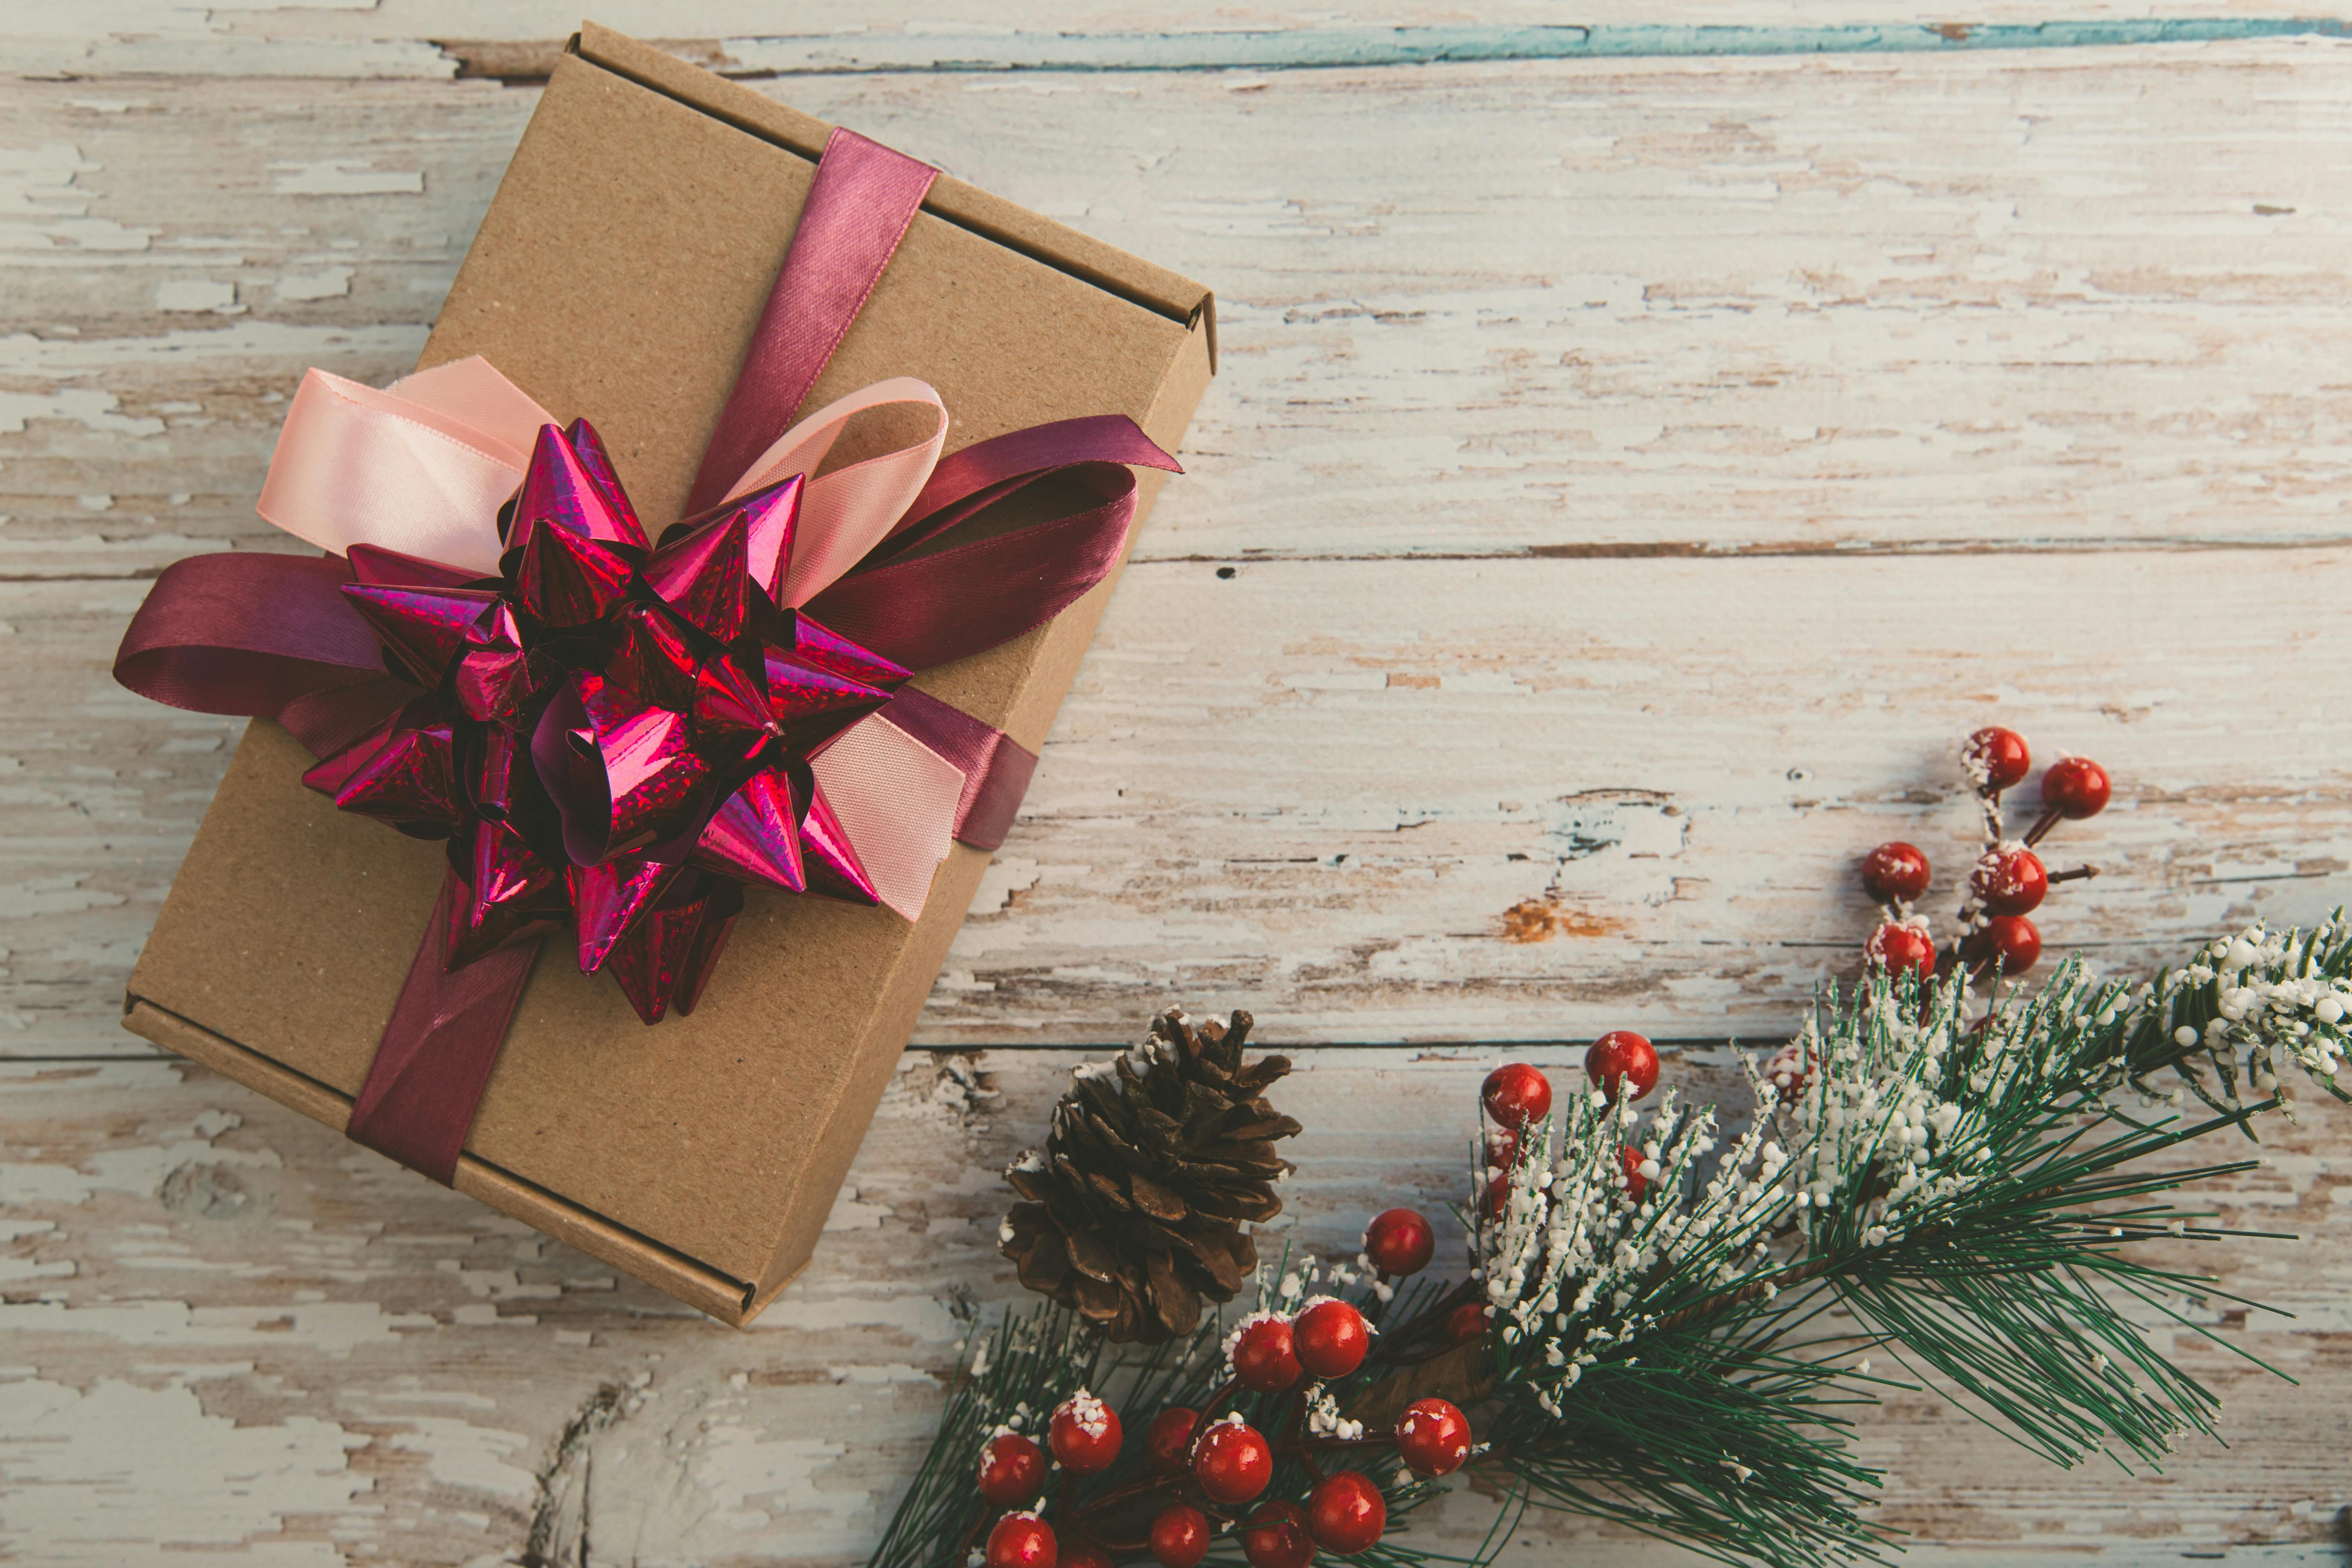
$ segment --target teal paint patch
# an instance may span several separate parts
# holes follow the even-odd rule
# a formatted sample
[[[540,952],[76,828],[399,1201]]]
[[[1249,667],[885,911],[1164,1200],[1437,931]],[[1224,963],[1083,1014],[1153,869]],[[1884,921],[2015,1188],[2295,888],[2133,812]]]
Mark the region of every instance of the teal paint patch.
[[[1696,58],[1899,54],[2224,43],[2274,39],[2352,37],[2352,21],[2321,18],[2186,18],[1984,25],[1952,24],[1788,27],[1599,26],[1331,27],[1121,34],[874,34],[728,40],[733,75],[911,72],[1283,70],[1594,58]]]

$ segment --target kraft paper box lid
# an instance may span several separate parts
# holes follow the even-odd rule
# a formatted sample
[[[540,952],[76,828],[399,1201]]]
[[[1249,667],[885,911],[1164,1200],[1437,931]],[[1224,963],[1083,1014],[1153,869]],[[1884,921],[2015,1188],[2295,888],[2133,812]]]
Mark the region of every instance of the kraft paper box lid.
[[[538,962],[469,1137],[454,1184],[729,1321],[747,1321],[804,1263],[986,865],[987,854],[959,844],[939,870],[921,920],[757,887],[694,1015],[644,1026],[608,976],[581,976],[559,937]],[[584,415],[597,426],[649,525],[676,517],[780,265],[829,126],[600,27],[585,26],[554,72],[426,344],[423,365],[481,353],[561,420]],[[255,721],[235,756],[129,984],[126,1026],[340,1130],[422,935],[444,868],[443,849],[336,809],[299,782],[310,754],[274,723]],[[943,176],[809,400],[812,408],[883,377],[912,374],[938,387],[952,417],[948,449],[1046,420],[1122,412],[1174,451],[1213,366],[1213,305],[1202,287]],[[1039,747],[1113,586],[1107,581],[1037,632],[918,677],[916,685]],[[1164,476],[1142,470],[1139,526]]]

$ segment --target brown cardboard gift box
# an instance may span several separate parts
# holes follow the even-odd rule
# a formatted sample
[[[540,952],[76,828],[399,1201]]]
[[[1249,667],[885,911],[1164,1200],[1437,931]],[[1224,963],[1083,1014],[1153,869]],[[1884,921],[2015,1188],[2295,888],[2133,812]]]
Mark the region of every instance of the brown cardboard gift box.
[[[474,1123],[454,1185],[732,1324],[749,1321],[803,1268],[986,865],[986,853],[959,844],[938,870],[921,919],[756,888],[701,1005],[691,1016],[643,1026],[609,977],[583,977],[555,942],[536,968]],[[585,415],[601,432],[647,522],[676,517],[780,264],[829,126],[606,30],[587,26],[557,67],[425,346],[423,365],[481,353],[560,419]],[[126,1026],[340,1130],[418,944],[443,872],[442,849],[335,809],[299,782],[310,755],[276,724],[256,720],[240,745],[130,982]],[[952,418],[949,449],[1041,421],[1122,412],[1174,451],[1213,369],[1213,302],[1202,287],[943,176],[812,395],[811,408],[886,376],[919,376],[940,391]],[[1037,749],[1076,671],[1112,584],[1107,581],[1035,633],[919,677],[917,684]],[[1142,472],[1139,524],[1162,477]]]

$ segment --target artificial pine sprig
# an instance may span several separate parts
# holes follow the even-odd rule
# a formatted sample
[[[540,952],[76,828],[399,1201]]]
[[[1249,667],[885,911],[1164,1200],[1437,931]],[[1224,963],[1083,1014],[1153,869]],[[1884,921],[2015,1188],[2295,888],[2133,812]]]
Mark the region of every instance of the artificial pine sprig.
[[[1084,1388],[1141,1421],[1175,1406],[1197,1410],[1180,1458],[1194,1461],[1209,1429],[1235,1421],[1269,1438],[1270,1499],[1296,1498],[1346,1465],[1379,1489],[1390,1528],[1352,1561],[1389,1567],[1491,1560],[1528,1507],[1603,1518],[1726,1562],[1808,1565],[1880,1556],[1894,1536],[1864,1512],[1881,1478],[1852,1453],[1852,1422],[1885,1387],[1928,1385],[2055,1463],[2099,1453],[2154,1466],[2187,1435],[2213,1433],[2215,1395],[2150,1346],[2151,1325],[2183,1327],[2243,1356],[2197,1319],[2221,1294],[2210,1279],[2139,1258],[2134,1243],[2234,1236],[2179,1195],[2252,1162],[2177,1166],[2160,1157],[2284,1104],[2294,1067],[2344,1099],[2336,1076],[2352,1047],[2352,933],[2340,911],[2312,933],[2246,928],[2143,985],[2095,982],[2079,963],[1980,1013],[1968,977],[1877,973],[1850,992],[1828,991],[1796,1037],[1766,1067],[1747,1063],[1756,1110],[1738,1128],[1668,1092],[1647,1118],[1635,1103],[1655,1080],[1655,1056],[1637,1036],[1605,1036],[1589,1064],[1596,1086],[1553,1109],[1541,1074],[1512,1068],[1504,1167],[1470,1214],[1474,1268],[1459,1286],[1301,1264],[1258,1269],[1243,1300],[1287,1325],[1327,1289],[1377,1331],[1368,1355],[1343,1376],[1250,1392],[1236,1376],[1242,1336],[1213,1317],[1192,1334],[1149,1348],[1118,1346],[1072,1310],[1047,1306],[980,1334],[922,1471],[873,1560],[877,1568],[972,1568],[996,1510],[973,1493],[971,1476],[992,1437],[1038,1430],[1058,1404]],[[1265,1503],[1223,1508],[1136,1443],[1102,1471],[1055,1477],[1033,1508],[1066,1534],[1058,1568],[1095,1568],[1147,1552],[1168,1563],[1305,1562],[1255,1525]],[[1504,1494],[1494,1531],[1469,1559],[1431,1553],[1395,1528],[1444,1485],[1402,1464],[1401,1409],[1427,1394],[1457,1402],[1479,1442],[1471,1458]],[[1147,1519],[1181,1502],[1209,1513],[1196,1552],[1165,1555]]]
[[[1265,1498],[1297,1497],[1343,1468],[1362,1472],[1381,1495],[1388,1526],[1381,1540],[1349,1560],[1383,1568],[1483,1562],[1416,1548],[1398,1537],[1412,1511],[1445,1489],[1400,1461],[1396,1437],[1349,1414],[1397,1371],[1402,1356],[1372,1352],[1355,1373],[1271,1392],[1252,1391],[1229,1375],[1235,1329],[1213,1315],[1185,1339],[1148,1346],[1118,1345],[1077,1310],[1047,1301],[968,1335],[960,1373],[922,1468],[870,1561],[873,1568],[969,1568],[1003,1510],[975,1493],[973,1480],[990,1442],[1011,1434],[1044,1441],[1057,1407],[1081,1393],[1122,1414],[1129,1429],[1113,1463],[1082,1475],[1058,1463],[1032,1506],[1055,1533],[1062,1563],[1076,1564],[1084,1552],[1127,1559],[1144,1555],[1154,1518],[1173,1503],[1198,1508],[1213,1531],[1202,1562],[1229,1568],[1244,1561],[1236,1527],[1255,1511],[1202,1496],[1187,1466],[1159,1464],[1146,1423],[1155,1413],[1181,1410],[1196,1414],[1190,1449],[1213,1427],[1233,1419],[1269,1437],[1274,1468]],[[1265,1314],[1289,1320],[1318,1300],[1347,1300],[1368,1317],[1383,1310],[1401,1348],[1420,1342],[1423,1321],[1443,1306],[1444,1287],[1412,1279],[1388,1286],[1385,1302],[1356,1270],[1286,1258],[1250,1280],[1255,1309],[1230,1321],[1244,1326]]]
[[[2131,991],[2119,987],[2105,995],[2095,1026],[2124,1032],[2122,1073],[2146,1091],[2147,1074],[2169,1067],[2187,1088],[2220,1112],[2244,1110],[2247,1089],[2264,1100],[2275,1096],[2284,1113],[2293,1117],[2293,1067],[2340,1100],[2352,1101],[2352,1088],[2337,1077],[2352,1049],[2352,931],[2340,907],[2313,931],[2272,931],[2261,921],[2210,943],[2189,962]]]

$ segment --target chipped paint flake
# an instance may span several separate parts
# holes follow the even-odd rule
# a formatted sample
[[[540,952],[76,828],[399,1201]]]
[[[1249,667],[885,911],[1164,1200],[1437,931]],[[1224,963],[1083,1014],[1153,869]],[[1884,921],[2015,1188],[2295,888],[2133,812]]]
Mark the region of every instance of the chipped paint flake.
[[[373,1482],[350,1469],[347,1456],[370,1441],[333,1423],[301,1415],[270,1422],[245,1422],[206,1413],[195,1392],[183,1384],[151,1389],[104,1378],[85,1392],[34,1378],[0,1384],[0,1472],[8,1478],[8,1502],[0,1511],[0,1545],[28,1562],[57,1564],[149,1563],[171,1552],[251,1545],[271,1568],[341,1568],[345,1557],[326,1539],[286,1539],[289,1516],[332,1515],[372,1489]]]
[[[351,195],[422,193],[425,187],[421,171],[379,171],[365,163],[339,159],[301,163],[272,163],[273,191],[280,195]]]

